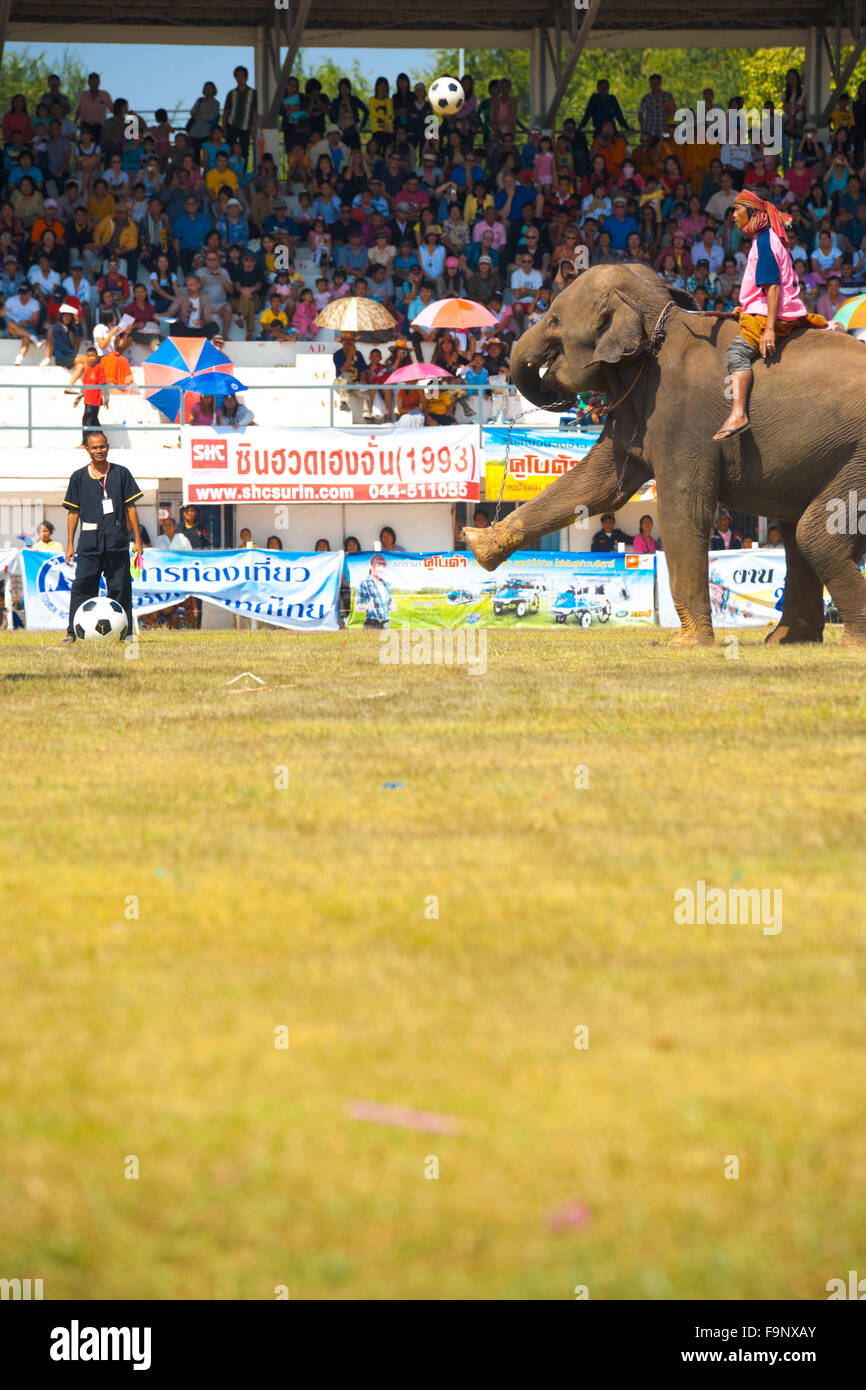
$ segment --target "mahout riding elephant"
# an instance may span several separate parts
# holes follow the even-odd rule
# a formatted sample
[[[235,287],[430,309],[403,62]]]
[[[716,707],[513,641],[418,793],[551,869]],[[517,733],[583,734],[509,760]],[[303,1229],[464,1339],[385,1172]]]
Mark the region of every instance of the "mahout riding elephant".
[[[795,331],[778,346],[775,360],[756,364],[749,408],[752,430],[717,443],[711,437],[727,413],[725,350],[737,332],[736,322],[683,311],[695,307],[687,293],[667,289],[647,267],[602,265],[590,269],[558,295],[541,321],[521,335],[511,354],[511,376],[521,393],[540,408],[557,409],[573,404],[577,392],[604,391],[612,408],[596,445],[554,484],[490,528],[464,530],[470,547],[483,568],[493,569],[511,553],[570,523],[581,506],[592,516],[622,506],[649,478],[655,478],[672,595],[682,626],[673,640],[687,645],[713,643],[707,560],[708,540],[719,501],[734,509],[779,518],[787,554],[787,577],[781,618],[769,642],[821,641],[824,622],[823,585],[828,587],[845,627],[845,642],[866,645],[866,584],[857,563],[866,551],[866,534],[839,531],[838,519],[851,494],[866,501],[866,346],[842,332],[811,328]]]

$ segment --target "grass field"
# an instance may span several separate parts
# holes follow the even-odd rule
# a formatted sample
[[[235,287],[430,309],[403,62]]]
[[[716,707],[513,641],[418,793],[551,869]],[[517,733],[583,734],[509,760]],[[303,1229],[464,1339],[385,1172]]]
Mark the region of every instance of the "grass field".
[[[0,638],[4,746],[0,998],[0,1276],[43,1277],[45,1298],[272,1298],[279,1284],[294,1298],[569,1299],[585,1284],[591,1299],[824,1299],[827,1279],[866,1269],[863,1056],[866,655],[840,647],[767,649],[747,634],[739,652],[670,649],[659,631],[493,631],[484,676],[461,667],[380,665],[378,635],[156,634],[143,638],[138,654],[58,647],[56,633]],[[782,889],[784,930],[676,925],[673,893],[704,879],[708,886]],[[363,1122],[346,1114],[353,1097],[453,1116],[461,1132],[447,1135]],[[249,670],[266,685],[236,694],[225,682]],[[574,1048],[578,1026],[589,1027],[589,1049]],[[278,1027],[289,1028],[289,1049],[274,1047]]]

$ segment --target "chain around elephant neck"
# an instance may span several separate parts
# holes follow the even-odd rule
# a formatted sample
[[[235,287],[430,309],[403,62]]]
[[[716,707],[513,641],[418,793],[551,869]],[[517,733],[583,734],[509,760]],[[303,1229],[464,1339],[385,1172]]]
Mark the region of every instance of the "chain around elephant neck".
[[[656,357],[664,341],[665,335],[664,327],[668,315],[676,306],[672,300],[663,309],[650,336],[648,344],[648,350],[634,379],[626,391],[608,410],[608,415],[612,415],[615,410],[626,400],[642,376],[650,357]]]

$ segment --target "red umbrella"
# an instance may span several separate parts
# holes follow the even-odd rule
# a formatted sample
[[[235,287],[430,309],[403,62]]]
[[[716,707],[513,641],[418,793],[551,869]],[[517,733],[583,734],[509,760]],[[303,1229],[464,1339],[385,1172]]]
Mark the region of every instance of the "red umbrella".
[[[493,327],[498,320],[483,305],[472,300],[457,298],[448,298],[432,302],[412,321],[412,326],[420,327],[428,330],[435,328],[452,328],[461,330],[473,327]]]
[[[452,373],[439,366],[422,362],[418,363],[412,362],[392,373],[386,380],[385,384],[415,381],[427,378],[438,377],[449,377]]]

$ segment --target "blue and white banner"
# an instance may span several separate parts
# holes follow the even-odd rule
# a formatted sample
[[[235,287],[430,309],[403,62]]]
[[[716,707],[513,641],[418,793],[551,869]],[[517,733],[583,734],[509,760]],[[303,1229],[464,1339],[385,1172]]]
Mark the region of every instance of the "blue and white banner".
[[[144,552],[141,578],[133,581],[133,613],[137,615],[171,606],[193,596],[249,618],[296,630],[337,630],[339,589],[343,558],[343,552],[304,554],[286,551],[248,550],[211,552],[148,549]],[[27,628],[64,630],[68,624],[69,597],[75,570],[61,557],[23,549],[20,557]]]
[[[781,612],[786,576],[786,552],[782,549],[752,547],[746,550],[713,551],[708,554],[708,575],[713,627],[772,627],[778,622]],[[661,551],[657,557],[657,584],[659,624],[667,629],[681,626],[671,597],[666,556]]]

